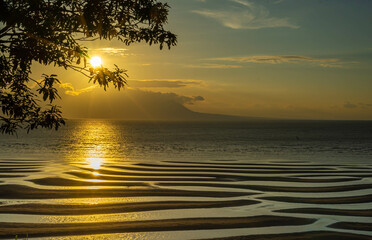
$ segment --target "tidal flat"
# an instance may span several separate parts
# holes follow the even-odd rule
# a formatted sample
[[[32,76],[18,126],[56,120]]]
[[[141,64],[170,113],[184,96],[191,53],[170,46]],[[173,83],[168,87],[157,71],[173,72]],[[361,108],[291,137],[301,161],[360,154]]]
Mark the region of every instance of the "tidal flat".
[[[1,176],[0,193],[0,239],[10,239],[17,234],[20,238],[26,234],[31,238],[43,238],[89,236],[129,233],[171,232],[183,239],[189,239],[186,231],[218,231],[225,230],[225,239],[357,239],[368,239],[372,238],[370,209],[372,184],[370,178],[348,176],[351,174],[372,173],[372,169],[349,165],[319,165],[306,162],[287,164],[277,167],[274,162],[239,165],[238,161],[223,162],[209,161],[199,164],[192,162],[185,162],[131,163],[102,163],[97,167],[97,159],[93,165],[78,164],[57,172],[46,171],[51,167],[49,162],[33,166],[32,161],[7,160],[0,163],[2,165],[18,165],[9,174]],[[237,236],[236,228],[259,234]],[[30,166],[35,170],[26,175],[23,169]],[[311,176],[316,171],[319,176]],[[337,176],[327,176],[331,172]]]
[[[371,224],[372,180],[372,125],[368,123],[296,122],[214,123],[154,123],[101,120],[75,120],[57,132],[41,131],[0,138],[0,239],[23,239],[28,235],[29,239],[46,240],[106,240],[129,239],[154,240],[194,240],[217,239],[231,240],[244,239],[296,239],[315,240],[350,239],[363,240],[372,238]]]

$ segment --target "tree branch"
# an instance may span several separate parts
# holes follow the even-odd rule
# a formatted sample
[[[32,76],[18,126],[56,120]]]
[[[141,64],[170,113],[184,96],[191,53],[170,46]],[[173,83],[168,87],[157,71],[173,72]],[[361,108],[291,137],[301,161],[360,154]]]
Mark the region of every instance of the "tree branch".
[[[0,38],[2,38],[6,32],[10,30],[12,27],[12,25],[6,25],[5,27],[0,30]]]

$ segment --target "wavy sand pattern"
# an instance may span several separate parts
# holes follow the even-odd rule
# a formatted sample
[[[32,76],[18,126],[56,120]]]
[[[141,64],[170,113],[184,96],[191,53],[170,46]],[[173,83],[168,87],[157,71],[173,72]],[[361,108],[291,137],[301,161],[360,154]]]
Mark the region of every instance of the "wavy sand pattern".
[[[203,231],[204,235],[201,239],[372,239],[372,166],[336,165],[325,165],[302,162],[277,162],[247,163],[236,161],[183,162],[169,161],[154,163],[124,163],[112,162],[93,167],[83,164],[71,164],[70,168],[53,167],[53,163],[22,160],[2,160],[0,166],[0,239],[12,239],[16,235],[22,237],[27,233],[30,238],[85,235],[108,234],[106,239],[115,239],[110,234],[119,233],[134,234],[144,232],[170,232],[179,239],[197,239],[187,232]]]

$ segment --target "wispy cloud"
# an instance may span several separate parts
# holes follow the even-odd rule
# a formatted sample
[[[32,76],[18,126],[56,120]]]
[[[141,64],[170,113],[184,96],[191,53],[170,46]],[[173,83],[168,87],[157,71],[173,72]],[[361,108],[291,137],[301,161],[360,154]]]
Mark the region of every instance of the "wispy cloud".
[[[206,99],[202,96],[191,96],[193,97],[178,95],[174,93],[163,93],[169,95],[169,97],[172,97],[176,99],[182,104],[187,104],[192,105],[196,102],[204,101]]]
[[[359,103],[359,107],[360,106],[363,108],[368,108],[372,107],[372,104],[366,103]]]
[[[355,103],[347,102],[342,106],[345,108],[352,109],[361,108],[363,109],[372,108],[372,104],[366,103]]]
[[[65,94],[73,96],[77,96],[83,93],[89,92],[99,86],[97,85],[93,85],[86,88],[80,89],[75,89],[75,87],[70,83],[63,83],[59,86],[64,89],[65,89]]]
[[[358,107],[358,105],[348,102],[346,102],[343,106],[345,107],[343,108],[353,109]]]
[[[197,102],[203,101],[206,99],[202,96],[186,96],[171,92],[166,93],[160,92],[147,91],[137,89],[133,90],[129,90],[128,93],[130,95],[134,98],[145,100],[147,102],[153,103],[157,103],[159,104],[154,104],[162,107],[163,104],[170,103],[174,102],[182,105],[187,104],[192,105],[196,103]]]
[[[235,65],[219,64],[201,64],[197,65],[187,65],[187,67],[192,68],[197,68],[214,69],[231,69],[242,68],[242,66],[240,65]]]
[[[209,60],[226,61],[242,63],[263,63],[270,64],[293,63],[309,63],[324,67],[342,68],[347,67],[347,65],[353,63],[349,63],[343,62],[337,58],[316,58],[305,56],[293,55],[281,56],[260,55],[256,56],[234,57],[214,58]]]
[[[249,1],[241,0],[230,0],[231,6],[226,10],[212,10],[208,9],[198,10],[194,10],[193,12],[208,18],[211,18],[221,23],[223,26],[234,29],[253,29],[270,28],[283,27],[294,28],[299,28],[299,26],[293,23],[287,18],[283,18],[271,17],[268,9],[263,6]]]
[[[122,48],[96,48],[98,49],[93,49],[90,51],[95,52],[99,52],[104,54],[113,55],[117,55],[124,56],[131,55],[127,53],[128,49]]]
[[[178,88],[185,87],[193,85],[200,85],[201,83],[200,81],[194,80],[177,80],[159,79],[156,79],[152,80],[132,80],[128,83],[130,87],[141,88]]]
[[[212,60],[220,60],[238,62],[242,62],[261,63],[265,63],[276,64],[290,62],[299,62],[303,61],[308,62],[336,62],[340,59],[332,58],[323,59],[319,58],[315,58],[304,56],[291,55],[285,56],[264,56],[258,55],[260,56],[254,56],[236,57],[216,58]]]

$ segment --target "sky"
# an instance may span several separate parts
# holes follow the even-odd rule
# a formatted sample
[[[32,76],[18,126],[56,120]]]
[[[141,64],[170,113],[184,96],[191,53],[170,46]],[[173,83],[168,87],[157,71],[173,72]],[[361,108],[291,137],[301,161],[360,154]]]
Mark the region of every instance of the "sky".
[[[63,83],[60,89],[63,100],[59,102],[67,118],[101,118],[132,119],[181,118],[188,112],[195,112],[242,116],[288,119],[366,120],[372,120],[372,13],[372,1],[367,0],[178,0],[167,0],[170,7],[169,23],[164,27],[178,36],[178,45],[170,50],[159,50],[159,46],[149,46],[143,43],[126,46],[118,41],[105,41],[83,42],[89,49],[90,56],[99,55],[105,67],[112,67],[114,63],[128,70],[128,88],[119,92],[112,89],[105,91],[101,88],[88,83],[88,79],[74,72],[35,65],[33,69],[34,76],[57,73]]]

